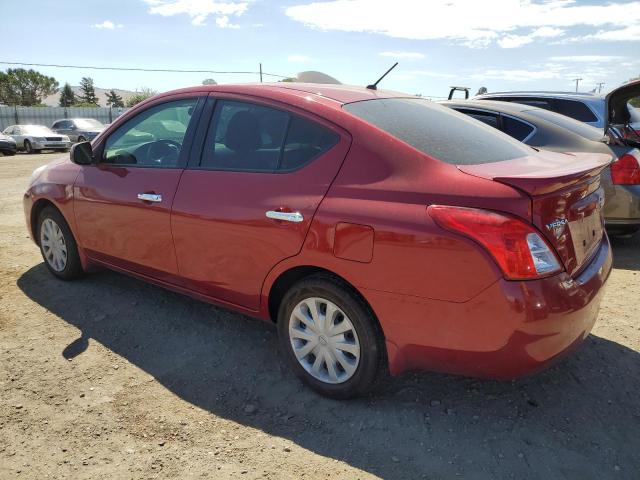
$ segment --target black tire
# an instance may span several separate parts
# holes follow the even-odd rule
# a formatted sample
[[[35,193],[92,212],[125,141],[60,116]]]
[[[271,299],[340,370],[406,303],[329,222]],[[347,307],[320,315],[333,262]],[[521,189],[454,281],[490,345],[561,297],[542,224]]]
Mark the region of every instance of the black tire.
[[[345,399],[360,396],[372,390],[387,374],[386,353],[383,334],[375,316],[369,307],[350,286],[338,278],[328,274],[319,274],[305,278],[290,289],[281,302],[278,314],[278,330],[280,341],[280,346],[288,364],[302,381],[322,395],[336,399]],[[330,301],[340,308],[347,316],[353,325],[360,345],[360,358],[355,373],[343,383],[328,383],[316,378],[304,369],[296,357],[289,337],[289,322],[292,311],[303,299],[311,297],[319,297]]]
[[[38,218],[36,237],[39,245],[44,262],[51,274],[60,279],[65,280],[72,280],[81,277],[84,273],[81,263],[75,239],[66,221],[60,212],[54,207],[48,206],[41,211]],[[53,268],[46,256],[41,239],[41,233],[43,222],[48,219],[52,219],[59,228],[62,234],[66,248],[66,264],[62,270],[57,270]]]
[[[35,152],[34,151],[31,143],[29,140],[25,140],[24,143],[24,149],[27,154],[31,154]]]

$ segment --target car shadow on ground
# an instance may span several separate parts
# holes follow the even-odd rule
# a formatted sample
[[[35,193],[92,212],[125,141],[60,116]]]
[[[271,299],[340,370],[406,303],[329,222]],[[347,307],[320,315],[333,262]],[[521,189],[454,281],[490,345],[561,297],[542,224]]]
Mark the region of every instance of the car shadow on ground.
[[[621,237],[611,236],[610,240],[613,247],[614,261],[614,268],[618,268],[622,269],[640,271],[640,231],[634,235],[626,237]]]
[[[640,354],[620,344],[592,335],[576,353],[548,371],[514,382],[496,382],[429,373],[411,374],[390,380],[378,394],[344,403],[325,399],[308,390],[284,366],[278,354],[276,332],[272,325],[208,305],[116,273],[102,271],[77,282],[54,281],[42,263],[25,272],[18,280],[18,286],[28,297],[81,331],[81,336],[59,353],[74,362],[83,362],[83,352],[94,340],[149,374],[181,399],[216,415],[291,440],[305,449],[388,479],[436,478],[534,478],[634,478],[640,467],[640,401]],[[257,408],[248,413],[248,402]]]

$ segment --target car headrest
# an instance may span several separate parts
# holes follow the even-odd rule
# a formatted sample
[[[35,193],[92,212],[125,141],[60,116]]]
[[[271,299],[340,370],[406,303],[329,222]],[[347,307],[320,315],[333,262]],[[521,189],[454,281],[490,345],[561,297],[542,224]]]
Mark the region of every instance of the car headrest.
[[[261,141],[259,129],[259,123],[254,114],[248,111],[238,111],[231,119],[228,124],[224,142],[226,147],[238,153],[246,153],[254,151],[259,148]]]

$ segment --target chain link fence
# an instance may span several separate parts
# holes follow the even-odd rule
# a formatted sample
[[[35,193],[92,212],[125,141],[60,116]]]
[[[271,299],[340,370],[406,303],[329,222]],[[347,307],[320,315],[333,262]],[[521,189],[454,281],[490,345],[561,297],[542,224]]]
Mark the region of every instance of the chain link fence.
[[[110,123],[127,110],[126,108],[90,107],[40,107],[0,106],[0,132],[10,125],[23,124],[32,124],[43,125],[49,127],[57,120],[67,118],[92,118],[104,123]]]

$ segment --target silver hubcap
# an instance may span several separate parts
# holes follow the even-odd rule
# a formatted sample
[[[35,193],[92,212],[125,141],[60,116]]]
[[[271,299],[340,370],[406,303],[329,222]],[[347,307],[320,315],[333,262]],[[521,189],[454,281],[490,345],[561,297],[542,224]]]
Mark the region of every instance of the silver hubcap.
[[[335,304],[323,298],[312,297],[301,301],[293,310],[289,322],[289,336],[293,351],[301,366],[316,379],[326,383],[336,384],[345,382],[353,376],[358,366],[360,358],[360,347],[358,337],[352,323],[345,313]]]
[[[42,223],[40,230],[40,241],[44,257],[47,262],[55,271],[59,272],[63,271],[66,266],[67,260],[67,249],[64,236],[60,228],[56,222],[47,217]]]

